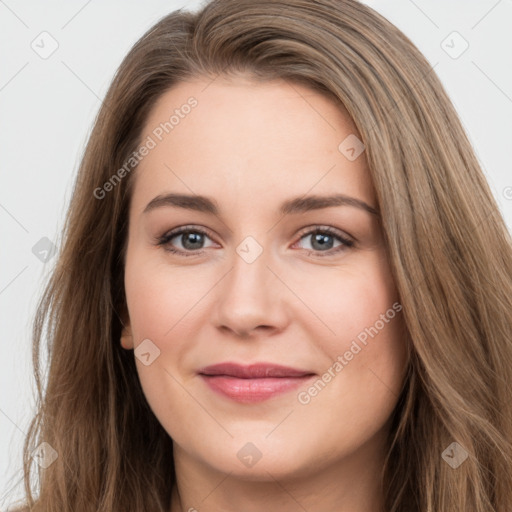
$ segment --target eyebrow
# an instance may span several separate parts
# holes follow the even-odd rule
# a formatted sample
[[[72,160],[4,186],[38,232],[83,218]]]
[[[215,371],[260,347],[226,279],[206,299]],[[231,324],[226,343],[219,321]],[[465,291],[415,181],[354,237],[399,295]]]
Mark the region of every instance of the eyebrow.
[[[357,208],[367,212],[373,215],[379,216],[378,210],[361,200],[353,197],[341,194],[325,196],[312,195],[294,198],[285,201],[282,204],[279,211],[281,215],[304,213],[310,211],[326,208],[340,206],[349,206]],[[205,196],[170,193],[157,196],[148,203],[143,212],[146,213],[160,207],[167,206],[176,207],[215,215],[219,215],[219,209],[215,200]]]

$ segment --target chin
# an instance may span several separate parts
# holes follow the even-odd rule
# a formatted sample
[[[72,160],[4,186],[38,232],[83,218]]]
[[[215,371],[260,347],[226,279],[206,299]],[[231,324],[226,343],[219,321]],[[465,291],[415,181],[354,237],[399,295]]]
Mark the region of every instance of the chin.
[[[253,481],[268,481],[274,479],[278,480],[305,477],[311,473],[311,468],[315,465],[314,456],[309,458],[306,449],[276,436],[274,440],[264,439],[268,432],[262,435],[251,435],[247,430],[242,442],[238,436],[225,443],[218,443],[212,451],[212,444],[206,449],[196,451],[196,460],[200,459],[200,464],[209,466],[214,470],[242,480]]]

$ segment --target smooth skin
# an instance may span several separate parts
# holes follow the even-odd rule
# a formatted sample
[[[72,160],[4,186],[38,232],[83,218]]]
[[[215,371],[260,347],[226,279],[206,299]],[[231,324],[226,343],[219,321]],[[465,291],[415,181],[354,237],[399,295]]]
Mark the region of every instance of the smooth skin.
[[[161,352],[148,366],[136,357],[139,378],[151,409],[173,440],[177,483],[173,488],[172,512],[253,512],[309,510],[331,512],[380,512],[383,501],[379,477],[386,451],[390,417],[404,381],[407,359],[402,313],[398,313],[305,405],[298,400],[299,389],[253,404],[236,402],[211,390],[197,372],[205,366],[228,361],[243,364],[267,362],[309,370],[320,377],[349,349],[353,341],[399,301],[389,265],[378,216],[355,206],[343,205],[283,215],[278,212],[282,203],[296,197],[345,194],[378,209],[364,153],[351,162],[337,147],[348,135],[359,135],[346,110],[313,90],[283,81],[256,83],[243,76],[182,82],[160,97],[143,128],[141,140],[154,136],[154,130],[193,95],[198,105],[152,148],[137,167],[130,208],[125,280],[128,312],[121,342],[124,349],[134,349],[147,339]],[[143,211],[155,197],[171,193],[207,196],[218,205],[218,215],[167,204]],[[263,252],[249,264],[238,251],[248,237],[253,237]],[[244,448],[262,456],[252,467],[242,462],[237,454]],[[189,227],[193,234],[177,235],[159,246],[160,238],[179,227]],[[315,241],[314,227],[331,227],[336,233],[324,233],[323,245]],[[354,241],[352,246],[345,246],[338,236]],[[169,247],[192,256],[171,253]],[[208,232],[203,237],[195,228]]]

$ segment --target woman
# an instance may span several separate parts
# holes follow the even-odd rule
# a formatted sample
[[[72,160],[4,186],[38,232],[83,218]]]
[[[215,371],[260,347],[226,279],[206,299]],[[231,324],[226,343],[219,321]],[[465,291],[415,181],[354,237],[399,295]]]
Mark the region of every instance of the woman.
[[[371,9],[352,0],[278,1],[214,0],[197,13],[175,12],[161,20],[134,47],[120,67],[101,108],[83,159],[68,215],[59,261],[38,310],[34,336],[34,356],[40,403],[25,445],[26,491],[31,511],[251,511],[270,510],[425,512],[443,511],[505,512],[512,501],[512,262],[510,237],[452,104],[426,60],[403,34]],[[46,324],[51,348],[48,382],[43,394],[37,356]],[[29,477],[35,463],[41,468],[37,497],[31,495]]]

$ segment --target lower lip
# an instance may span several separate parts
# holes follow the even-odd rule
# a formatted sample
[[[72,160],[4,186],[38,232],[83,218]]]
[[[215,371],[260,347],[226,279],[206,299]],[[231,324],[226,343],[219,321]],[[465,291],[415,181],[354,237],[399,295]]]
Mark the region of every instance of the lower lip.
[[[281,394],[290,391],[299,387],[312,378],[315,375],[309,375],[301,377],[260,378],[247,379],[225,376],[214,376],[200,375],[203,379],[212,390],[238,402],[249,403],[260,402]]]

